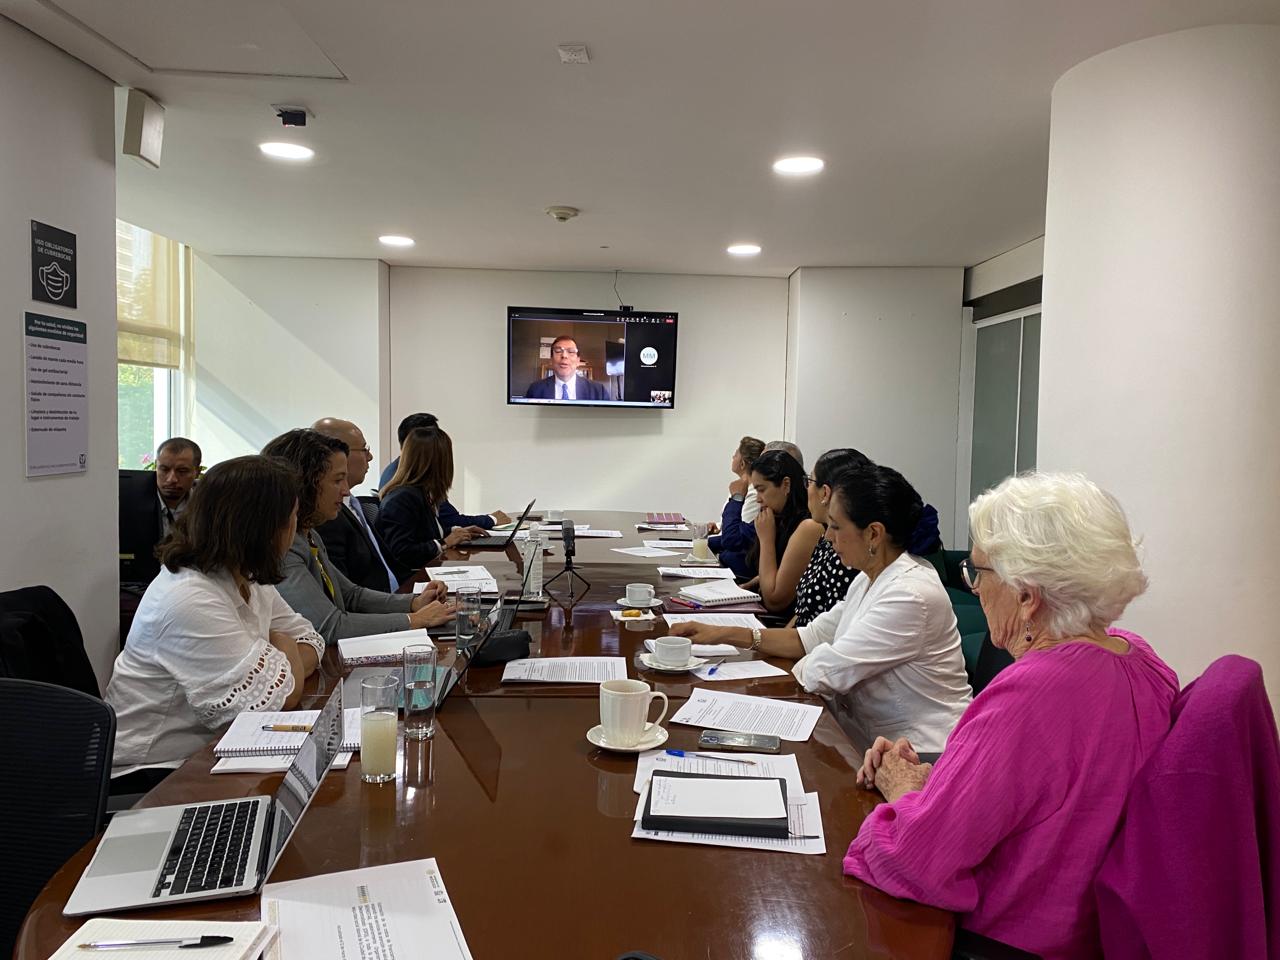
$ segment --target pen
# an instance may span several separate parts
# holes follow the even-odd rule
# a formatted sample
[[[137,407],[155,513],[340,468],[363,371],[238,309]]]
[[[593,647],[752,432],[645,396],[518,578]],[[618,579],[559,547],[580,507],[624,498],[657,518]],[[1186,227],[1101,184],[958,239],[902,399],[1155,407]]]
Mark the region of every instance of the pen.
[[[261,726],[263,731],[280,732],[295,732],[308,733],[312,729],[310,724],[269,724]]]
[[[139,947],[170,946],[177,945],[178,949],[188,948],[192,949],[225,945],[234,942],[234,937],[221,935],[206,935],[201,937],[139,940],[95,941],[79,945],[78,948],[84,950],[106,950]]]
[[[675,749],[667,749],[665,753],[672,756],[694,758],[698,758],[750,765],[757,765],[756,761],[747,759],[709,756],[705,754]]]
[[[677,597],[670,597],[668,598],[671,602],[693,609],[700,609],[702,608],[700,604]]]

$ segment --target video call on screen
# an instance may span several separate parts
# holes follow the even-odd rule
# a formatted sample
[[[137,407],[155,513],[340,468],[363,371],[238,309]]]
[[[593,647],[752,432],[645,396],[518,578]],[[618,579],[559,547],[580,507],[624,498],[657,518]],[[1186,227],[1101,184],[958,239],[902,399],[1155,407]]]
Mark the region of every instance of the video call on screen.
[[[512,307],[508,312],[509,350],[508,403],[637,406],[672,409],[675,401],[677,314],[669,312],[637,311],[631,312],[562,310]],[[571,381],[573,395],[566,398],[560,376]],[[564,355],[565,347],[577,349],[576,358]]]

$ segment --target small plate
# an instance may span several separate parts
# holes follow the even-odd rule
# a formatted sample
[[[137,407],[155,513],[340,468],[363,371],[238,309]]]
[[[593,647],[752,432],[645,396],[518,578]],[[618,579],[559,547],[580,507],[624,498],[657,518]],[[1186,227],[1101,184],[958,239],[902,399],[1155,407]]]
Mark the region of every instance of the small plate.
[[[591,728],[586,735],[589,742],[598,747],[607,750],[624,753],[640,753],[657,747],[666,742],[669,735],[667,729],[658,724],[647,722],[644,734],[639,742],[632,746],[620,746],[610,744],[604,737],[602,725],[597,725]]]
[[[638,657],[647,668],[658,672],[678,674],[691,671],[707,663],[706,659],[692,656],[683,666],[672,666],[660,663],[656,656],[647,652],[642,652]]]
[[[635,603],[629,602],[624,596],[616,601],[619,606],[636,609],[653,609],[662,606],[663,601],[656,597],[652,600],[645,603]]]
[[[691,566],[720,566],[720,560],[714,556],[710,558],[697,558],[694,554],[690,553],[680,559],[680,565]]]

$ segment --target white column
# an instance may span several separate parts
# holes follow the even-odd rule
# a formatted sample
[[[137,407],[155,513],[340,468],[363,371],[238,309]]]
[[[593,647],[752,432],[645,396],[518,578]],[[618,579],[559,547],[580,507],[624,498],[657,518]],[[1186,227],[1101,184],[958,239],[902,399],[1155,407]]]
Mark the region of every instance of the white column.
[[[1261,662],[1274,706],[1280,706],[1280,354],[1280,26],[1224,26],[1202,28],[1143,40],[1096,56],[1063,75],[1053,91],[1046,229],[1038,459],[1042,470],[1081,470],[1119,497],[1143,541],[1151,587],[1121,621],[1147,637],[1186,683],[1222,654],[1238,653]]]

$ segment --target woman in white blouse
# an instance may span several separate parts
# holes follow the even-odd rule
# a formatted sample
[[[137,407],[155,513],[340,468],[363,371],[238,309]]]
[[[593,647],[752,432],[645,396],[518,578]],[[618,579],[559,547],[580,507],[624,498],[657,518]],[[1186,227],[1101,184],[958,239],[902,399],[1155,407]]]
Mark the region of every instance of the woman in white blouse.
[[[143,596],[124,647],[116,662],[105,697],[118,714],[112,776],[132,775],[142,789],[159,779],[146,768],[173,768],[210,741],[242,711],[292,709],[301,699],[304,679],[316,669],[325,644],[314,628],[283,601],[274,586],[282,577],[281,562],[295,535],[299,478],[288,465],[260,456],[245,456],[215,465],[195,488],[189,505],[177,521],[172,536],[160,546],[161,571]],[[129,792],[122,782],[114,781],[113,792]]]
[[[954,615],[948,596],[932,565],[906,552],[905,546],[924,508],[918,494],[900,474],[889,468],[867,464],[846,469],[833,479],[826,534],[843,564],[863,571],[852,582],[844,599],[805,627],[761,630],[738,627],[712,627],[691,623],[674,628],[673,633],[691,637],[697,643],[730,643],[774,656],[796,658],[794,673],[805,689],[830,698],[843,725],[853,737],[869,746],[880,735],[892,740],[906,736],[919,752],[938,753],[971,699]]]

